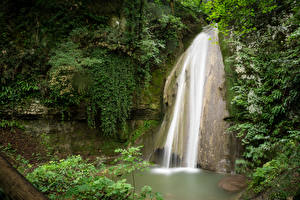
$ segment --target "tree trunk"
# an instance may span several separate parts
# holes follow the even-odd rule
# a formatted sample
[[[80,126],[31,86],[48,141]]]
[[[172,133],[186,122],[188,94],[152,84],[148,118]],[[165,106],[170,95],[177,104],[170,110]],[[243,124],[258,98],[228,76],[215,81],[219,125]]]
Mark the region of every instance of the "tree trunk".
[[[198,8],[202,7],[201,6],[202,0],[199,0]]]
[[[143,26],[143,14],[144,10],[145,0],[140,0],[139,14],[138,25],[138,29],[137,36],[138,34],[138,39],[141,39],[141,37]]]
[[[19,173],[16,169],[12,167],[6,159],[0,155],[0,186],[3,190],[5,194],[9,196],[12,200],[47,200],[47,198],[40,192]]]
[[[170,5],[172,12],[173,15],[175,15],[175,0],[170,0]]]

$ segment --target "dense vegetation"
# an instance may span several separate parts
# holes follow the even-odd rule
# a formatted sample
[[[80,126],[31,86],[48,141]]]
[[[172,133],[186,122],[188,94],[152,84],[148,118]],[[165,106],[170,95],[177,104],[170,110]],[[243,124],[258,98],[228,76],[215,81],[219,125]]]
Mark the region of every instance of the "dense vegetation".
[[[183,4],[179,4],[175,8],[170,6],[168,2],[155,1],[151,3],[144,0],[137,1],[127,0],[122,1],[116,0],[108,3],[104,1],[42,1],[44,0],[26,2],[21,1],[2,1],[0,13],[1,38],[0,69],[1,80],[0,97],[0,104],[1,108],[15,109],[17,104],[25,105],[32,98],[38,99],[47,106],[57,108],[61,111],[63,119],[67,119],[69,112],[75,107],[85,107],[90,126],[100,128],[102,135],[117,136],[124,130],[126,120],[129,118],[134,99],[149,85],[152,71],[167,62],[173,55],[184,35],[191,30],[183,23],[199,23],[198,12],[194,12]]]
[[[112,200],[135,199],[162,199],[159,193],[154,194],[149,186],[144,186],[140,194],[135,193],[134,187],[126,182],[125,176],[132,173],[136,170],[144,170],[150,163],[141,160],[138,156],[141,156],[140,147],[132,147],[127,150],[120,149],[115,151],[121,153],[121,156],[115,160],[116,164],[110,167],[104,165],[101,160],[97,160],[93,164],[85,161],[79,156],[74,156],[58,161],[51,161],[47,164],[41,166],[37,168],[32,172],[27,175],[27,179],[33,183],[39,190],[49,196],[49,199],[75,199],[99,199]]]
[[[112,137],[130,139],[138,137],[149,125],[137,130],[131,136],[126,129],[126,120],[130,118],[132,106],[141,93],[147,89],[150,83],[151,74],[155,69],[166,70],[162,67],[173,58],[185,34],[190,32],[190,25],[198,23],[201,17],[206,13],[208,21],[217,23],[223,38],[225,63],[232,73],[228,76],[231,104],[231,126],[229,130],[239,137],[244,148],[242,158],[237,161],[237,172],[248,174],[251,180],[244,198],[248,199],[260,196],[265,199],[285,199],[289,197],[299,195],[300,127],[300,2],[293,0],[216,0],[212,1],[190,0],[156,0],[152,1],[140,0],[86,1],[79,0],[27,1],[18,0],[14,1],[5,0],[0,2],[0,25],[1,29],[0,42],[0,110],[15,110],[17,105],[24,106],[33,99],[39,99],[43,105],[61,110],[62,119],[67,118],[74,107],[84,107],[89,125],[100,130],[101,134]],[[101,165],[88,163],[80,157],[72,157],[59,161],[54,161],[39,167],[26,177],[53,200],[58,195],[67,199],[75,197],[86,199],[132,199],[159,198],[154,196],[147,187],[141,194],[135,194],[134,187],[117,178],[147,164],[138,159],[139,155],[134,148],[121,151],[123,161],[111,168]],[[2,127],[16,126],[8,121],[2,121]]]
[[[0,25],[1,29],[0,40],[0,113],[12,113],[13,119],[19,108],[25,108],[33,102],[38,102],[51,109],[60,110],[62,120],[72,119],[71,112],[75,110],[84,108],[88,124],[92,127],[98,129],[102,136],[124,140],[129,146],[142,134],[154,125],[157,125],[157,121],[146,120],[143,125],[130,133],[125,122],[130,118],[133,105],[141,95],[148,92],[151,78],[151,73],[158,68],[162,74],[168,70],[166,66],[173,62],[179,49],[183,49],[182,42],[184,35],[191,34],[191,26],[203,26],[202,13],[196,9],[199,5],[192,1],[175,2],[170,1],[122,0],[105,1],[61,0],[48,1],[42,0],[25,1],[21,0],[13,1],[5,0],[0,2]],[[17,163],[15,167],[31,182],[41,191],[51,199],[161,199],[160,194],[153,194],[150,187],[146,187],[137,195],[135,187],[125,182],[123,177],[129,174],[133,175],[133,171],[144,169],[148,164],[140,159],[139,148],[132,147],[127,150],[120,150],[115,153],[121,154],[116,163],[110,166],[105,166],[102,161],[89,162],[78,156],[72,156],[61,160],[50,152],[45,154],[31,155],[37,158],[39,166],[26,160],[21,154],[16,156],[17,152],[8,142],[8,146],[0,146],[1,153],[5,153],[7,157]],[[6,130],[17,125],[12,121],[2,120],[0,127]],[[37,140],[44,140],[43,136]],[[44,161],[49,163],[40,163]]]
[[[300,153],[299,143],[300,135],[300,50],[300,2],[287,0],[283,1],[268,0],[260,1],[226,0],[218,1],[209,1],[206,7],[209,12],[209,18],[217,22],[220,29],[225,35],[230,34],[227,44],[229,51],[226,65],[230,66],[234,75],[232,89],[234,93],[232,99],[234,110],[231,114],[233,124],[230,129],[240,138],[244,148],[243,159],[237,161],[238,169],[242,172],[251,171],[251,180],[249,194],[248,199],[264,194],[263,199],[286,199],[291,196],[299,195],[299,175]]]

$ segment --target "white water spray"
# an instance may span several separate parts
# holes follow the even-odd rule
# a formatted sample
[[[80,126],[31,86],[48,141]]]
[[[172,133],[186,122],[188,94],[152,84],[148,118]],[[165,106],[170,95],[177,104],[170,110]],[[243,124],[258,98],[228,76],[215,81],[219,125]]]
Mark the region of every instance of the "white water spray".
[[[182,69],[180,74],[177,79],[177,84],[178,86],[176,98],[172,113],[166,141],[164,148],[163,166],[167,168],[171,166],[173,152],[178,152],[178,148],[183,147],[184,156],[183,161],[180,165],[180,167],[196,168],[197,164],[197,158],[200,124],[201,120],[204,89],[205,79],[207,52],[208,51],[209,35],[205,33],[200,33],[194,40],[190,47],[186,50],[186,56],[182,62]],[[182,134],[188,137],[186,144],[182,144],[183,141],[180,141],[179,138]],[[183,128],[182,123],[186,123]]]

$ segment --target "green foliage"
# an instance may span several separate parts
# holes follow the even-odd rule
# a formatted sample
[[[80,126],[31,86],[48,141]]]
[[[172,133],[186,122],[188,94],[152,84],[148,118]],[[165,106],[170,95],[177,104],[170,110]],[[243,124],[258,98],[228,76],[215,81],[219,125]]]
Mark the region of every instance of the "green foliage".
[[[172,15],[162,15],[162,17],[158,20],[160,24],[162,31],[163,32],[164,32],[163,36],[163,40],[166,41],[166,45],[167,49],[172,54],[179,45],[179,42],[182,38],[182,32],[188,28],[182,23],[182,22],[180,18]]]
[[[52,66],[49,72],[49,78],[48,82],[50,91],[50,98],[46,101],[49,103],[63,105],[64,107],[74,105],[78,105],[87,93],[86,92],[90,84],[88,80],[90,78],[86,75],[87,73],[84,69],[85,66],[89,66],[100,63],[102,61],[95,59],[91,59],[87,57],[84,57],[83,52],[75,42],[69,40],[64,42],[55,49],[53,50],[52,55],[49,60],[49,64]]]
[[[90,103],[92,112],[96,112],[93,116],[99,116],[101,121],[100,127],[105,135],[115,135],[118,129],[125,125],[125,121],[129,116],[130,109],[132,104],[132,100],[133,92],[136,86],[135,73],[135,65],[131,59],[121,54],[121,55],[110,53],[101,48],[95,48],[92,53],[93,58],[101,60],[101,64],[95,64],[89,67],[90,72],[93,79],[93,85],[90,91],[91,99]],[[99,115],[96,115],[98,111]]]
[[[10,128],[11,129],[15,128],[24,129],[24,126],[19,121],[11,120],[1,120],[0,123],[0,130],[1,128],[6,129]]]
[[[52,67],[49,72],[49,86],[51,90],[50,97],[51,102],[65,106],[76,105],[84,100],[88,103],[89,124],[95,128],[98,121],[103,134],[112,136],[116,134],[119,128],[123,126],[128,117],[132,102],[132,97],[136,82],[135,76],[136,72],[135,65],[129,57],[121,54],[110,52],[100,47],[95,47],[87,51],[83,51],[79,46],[72,41],[68,41],[63,43],[53,52],[53,56],[50,58],[49,63]],[[70,37],[76,40],[83,31],[77,29],[71,33]],[[86,54],[90,56],[83,56]]]
[[[12,145],[9,142],[6,146],[2,145],[0,145],[0,153],[3,153],[12,160],[16,162],[13,163],[13,167],[17,169],[21,174],[23,174],[29,170],[30,170],[32,166],[27,159],[22,156],[23,155],[17,154],[16,148],[15,150]]]
[[[144,161],[141,157],[142,155],[141,150],[142,146],[137,146],[139,147],[131,147],[127,149],[116,149],[114,152],[122,154],[117,158],[115,160],[115,165],[109,168],[109,173],[113,175],[118,177],[127,176],[131,174],[133,180],[133,184],[134,190],[132,196],[133,199],[150,199],[163,200],[162,196],[158,193],[153,194],[152,191],[151,187],[147,186],[143,187],[140,194],[136,196],[135,191],[134,172],[138,171],[142,171],[146,169],[151,165],[148,161]]]
[[[296,195],[300,188],[300,184],[298,176],[299,173],[300,151],[299,145],[295,146],[297,145],[291,140],[283,141],[282,145],[285,152],[270,161],[265,163],[262,167],[256,168],[253,174],[253,178],[249,186],[248,192],[260,193],[265,191],[268,195],[270,199],[286,199],[289,197]]]
[[[159,125],[158,121],[154,120],[147,120],[142,123],[144,124],[140,126],[135,130],[133,131],[130,136],[130,139],[127,141],[129,145],[134,144],[135,144],[136,140],[139,138],[148,131],[152,128]]]
[[[49,49],[55,47],[57,42],[66,35],[72,30],[74,26],[81,26],[87,22],[87,11],[83,5],[81,8],[82,2],[76,0],[77,3],[66,1],[54,1],[48,2],[44,1],[24,2],[4,0],[0,4],[1,28],[2,26],[0,38],[1,49],[0,58],[0,70],[1,84],[8,84],[14,81],[18,74],[22,74],[26,76],[32,77],[33,75],[37,76],[45,73],[48,69],[47,64]],[[82,10],[79,12],[79,7]]]
[[[190,7],[195,9],[199,8],[197,9],[201,8],[201,2],[203,1],[199,0],[184,0],[180,1],[181,4],[187,7]]]
[[[132,186],[126,182],[125,178],[114,181],[106,177],[107,173],[107,168],[102,164],[100,168],[96,168],[93,164],[85,162],[80,156],[73,156],[66,159],[58,161],[52,161],[37,168],[32,172],[27,175],[27,179],[35,185],[38,189],[44,193],[51,199],[96,199],[118,200],[129,199],[150,199],[161,199],[159,195],[154,195],[149,187],[144,188],[140,194],[134,194]],[[137,165],[136,161],[140,161],[138,157],[141,153],[138,153],[140,147],[136,148],[132,148],[127,150],[119,150],[116,152],[121,152],[121,157],[126,164],[125,166],[129,171],[141,169],[141,165]],[[116,168],[110,167],[109,170],[112,170],[112,174],[116,174],[120,171]]]
[[[276,31],[277,27],[269,27],[276,30],[269,30],[263,38],[254,38],[260,42],[255,47],[247,46],[241,42],[235,43],[237,50],[232,58],[229,60],[234,67],[238,78],[233,88],[235,95],[232,102],[240,111],[234,116],[240,121],[230,129],[238,132],[238,137],[242,137],[242,141],[246,146],[246,151],[244,155],[247,159],[252,159],[255,165],[260,165],[270,158],[270,155],[275,155],[274,152],[278,148],[277,145],[281,138],[285,138],[289,131],[294,131],[300,118],[295,112],[299,109],[296,102],[299,102],[299,77],[296,75],[299,71],[298,62],[300,61],[299,54],[299,48],[296,48],[289,37],[285,38],[286,43],[284,47],[280,44],[274,43],[274,34],[281,35]],[[289,35],[284,30],[282,34]],[[292,32],[294,30],[287,30]]]
[[[22,102],[27,99],[26,98],[38,96],[39,94],[39,87],[36,81],[31,79],[24,80],[24,79],[20,77],[13,83],[7,86],[1,84],[0,89],[0,105],[3,106],[7,107],[10,105],[14,105],[18,102]]]
[[[244,147],[243,158],[237,161],[238,171],[249,174],[252,179],[249,188],[249,194],[255,195],[265,193],[271,199],[284,199],[297,194],[299,182],[291,177],[297,176],[299,163],[299,120],[300,107],[298,103],[300,99],[300,78],[299,74],[300,70],[299,26],[300,18],[298,11],[300,7],[299,3],[292,1],[279,2],[271,1],[246,1],[210,1],[207,6],[212,6],[211,18],[218,19],[221,30],[225,28],[232,29],[232,35],[227,44],[231,49],[231,56],[226,61],[226,65],[230,65],[234,72],[233,86],[234,96],[231,102],[236,112],[231,112],[233,124],[229,129],[239,137]],[[244,9],[237,9],[233,12],[234,6],[241,7]],[[266,13],[277,13],[275,17]],[[245,6],[250,4],[252,7]],[[248,172],[252,170],[253,174]]]
[[[1,82],[0,91],[0,104],[15,108],[15,104],[22,103],[22,99],[36,98],[49,107],[54,107],[61,110],[62,118],[76,106],[85,106],[90,126],[100,128],[103,135],[122,137],[118,133],[125,127],[125,122],[130,116],[130,112],[134,98],[138,98],[140,92],[149,86],[151,75],[151,71],[163,66],[178,48],[183,36],[188,31],[182,20],[188,23],[195,23],[197,17],[191,7],[192,1],[183,1],[175,8],[179,15],[172,15],[171,8],[163,3],[153,3],[143,0],[126,0],[121,4],[114,2],[107,2],[106,7],[101,3],[77,0],[73,1],[60,1],[56,0],[48,2],[42,0],[33,2],[21,3],[4,0],[0,7],[0,25],[4,28],[1,34],[0,67]],[[121,139],[129,138],[127,135]]]
[[[127,149],[116,149],[115,152],[121,154],[120,157],[116,158],[115,161],[116,165],[111,167],[110,169],[110,173],[116,176],[125,176],[134,172],[135,171],[142,171],[150,166],[150,163],[141,159],[142,154],[140,151],[142,147],[143,146],[139,146],[137,147],[131,147]]]
[[[277,7],[276,0],[263,0],[259,1],[253,0],[217,0],[213,1],[207,1],[205,4],[205,8],[208,15],[208,19],[218,24],[218,28],[223,31],[228,31],[229,29],[234,27],[237,33],[241,34],[248,33],[254,30],[258,30],[256,26],[260,26],[261,21],[263,18],[265,22],[266,20],[265,16],[266,16]]]
[[[80,156],[74,156],[65,160],[55,161],[51,161],[47,164],[41,166],[37,168],[31,173],[27,174],[27,179],[35,185],[40,191],[49,195],[49,199],[57,199],[56,195],[65,195],[70,189],[74,188],[79,185],[80,186],[85,185],[85,181],[88,180],[84,177],[88,177],[96,174],[97,172],[95,168],[92,164],[85,163]],[[104,182],[102,187],[107,187],[113,183],[107,179],[103,177],[99,180],[96,176],[95,178],[97,179],[92,182],[96,181],[100,181]],[[101,187],[99,189],[101,192]]]

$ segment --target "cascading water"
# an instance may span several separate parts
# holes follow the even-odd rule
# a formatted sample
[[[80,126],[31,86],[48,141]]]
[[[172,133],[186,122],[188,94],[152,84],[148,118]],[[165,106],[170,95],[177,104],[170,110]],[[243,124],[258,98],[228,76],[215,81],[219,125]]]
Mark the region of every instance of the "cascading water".
[[[233,137],[226,133],[228,126],[224,118],[229,116],[226,106],[225,95],[226,90],[225,85],[225,75],[223,61],[221,52],[218,42],[218,33],[216,29],[211,28],[207,28],[204,33],[199,34],[188,49],[178,60],[172,71],[168,76],[165,82],[162,105],[166,106],[164,118],[159,130],[150,134],[145,134],[144,144],[148,144],[150,155],[149,159],[157,163],[162,163],[163,167],[152,168],[149,172],[142,173],[133,180],[137,187],[146,185],[150,185],[155,192],[161,192],[165,199],[181,200],[186,199],[214,199],[233,200],[238,198],[240,194],[225,191],[219,187],[219,182],[224,174],[215,174],[204,170],[207,169],[214,171],[226,173],[231,171],[234,164],[235,149],[232,139]],[[198,163],[202,169],[196,168]]]
[[[168,130],[166,142],[164,148],[163,167],[169,168],[172,164],[172,154],[177,153],[181,151],[182,156],[181,160],[180,167],[196,168],[197,164],[197,156],[200,126],[201,122],[202,109],[205,79],[206,65],[208,46],[210,36],[205,33],[200,33],[194,40],[190,47],[189,47],[185,53],[185,57],[179,60],[182,65],[181,73],[179,75],[176,81],[178,87],[175,101]],[[184,137],[188,137],[185,140]],[[174,165],[178,165],[178,163]]]

